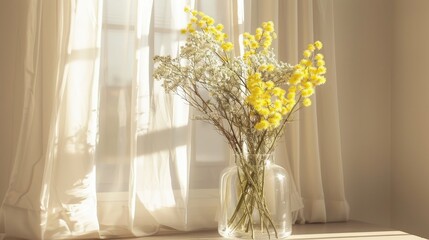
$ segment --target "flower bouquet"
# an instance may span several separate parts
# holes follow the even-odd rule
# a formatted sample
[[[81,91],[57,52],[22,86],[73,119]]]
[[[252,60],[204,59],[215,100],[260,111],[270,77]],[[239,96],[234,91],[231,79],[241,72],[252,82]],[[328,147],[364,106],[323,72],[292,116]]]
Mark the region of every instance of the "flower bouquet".
[[[222,24],[216,24],[213,18],[201,12],[185,8],[190,17],[190,21],[182,33],[187,35],[186,43],[181,47],[177,57],[165,56],[154,57],[156,67],[153,75],[155,79],[162,80],[165,91],[175,93],[197,110],[198,114],[195,118],[210,123],[226,140],[234,153],[235,159],[235,166],[226,171],[230,173],[221,178],[221,215],[219,221],[219,231],[224,237],[239,238],[282,238],[290,235],[290,212],[288,208],[288,196],[277,197],[272,194],[285,194],[288,188],[287,184],[279,182],[284,170],[273,170],[270,157],[276,146],[276,142],[282,135],[288,122],[292,121],[293,114],[301,108],[312,105],[310,97],[315,93],[315,87],[324,83],[326,70],[323,54],[316,52],[323,47],[320,41],[309,44],[298,64],[293,65],[277,60],[271,45],[276,36],[273,22],[265,22],[252,34],[245,32],[243,36],[244,53],[238,57],[234,55],[235,46],[224,32]],[[276,175],[272,178],[267,178],[268,173]],[[270,187],[276,191],[268,193]],[[272,186],[266,186],[269,180]]]

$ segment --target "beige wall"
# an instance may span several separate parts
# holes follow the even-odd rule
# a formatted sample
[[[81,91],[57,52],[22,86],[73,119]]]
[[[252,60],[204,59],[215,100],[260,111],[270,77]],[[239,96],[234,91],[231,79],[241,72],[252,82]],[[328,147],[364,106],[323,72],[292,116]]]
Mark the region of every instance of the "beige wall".
[[[334,0],[337,62],[340,118],[346,189],[346,193],[351,207],[351,218],[386,225],[429,238],[429,191],[427,176],[429,176],[429,106],[429,75],[425,72],[429,67],[429,9],[429,0]]]
[[[390,111],[391,49],[391,5],[389,0],[334,0],[336,53],[341,137],[346,193],[351,209],[351,218],[368,222],[384,225],[390,225],[390,209],[391,205],[390,190]]]
[[[23,99],[22,101],[23,94],[22,89],[23,84],[22,79],[19,75],[22,70],[15,69],[15,64],[22,60],[23,43],[22,42],[24,33],[23,28],[25,21],[25,1],[1,1],[0,6],[0,98],[0,199],[2,200],[7,187],[13,156],[15,151],[21,117]]]
[[[429,0],[395,0],[393,22],[395,27],[393,36],[394,52],[392,87],[392,218],[392,226],[429,238],[429,103],[429,76],[427,72],[429,68]]]

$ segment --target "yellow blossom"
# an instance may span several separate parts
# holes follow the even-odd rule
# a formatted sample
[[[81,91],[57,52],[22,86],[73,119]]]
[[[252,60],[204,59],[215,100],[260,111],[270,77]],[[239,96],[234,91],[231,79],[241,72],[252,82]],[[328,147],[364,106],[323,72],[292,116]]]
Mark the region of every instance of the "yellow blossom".
[[[276,67],[272,64],[268,64],[266,70],[270,72],[274,70],[275,68]]]
[[[244,39],[243,41],[243,45],[246,47],[249,47],[250,45],[250,41],[248,39]]]
[[[251,48],[255,49],[259,47],[259,43],[256,41],[251,41],[251,46],[250,44]]]
[[[267,70],[267,66],[265,65],[260,65],[258,68],[258,70],[262,72]]]
[[[311,55],[312,54],[310,50],[306,50],[303,52],[303,55],[305,58],[309,58]]]
[[[267,40],[263,42],[262,45],[264,49],[266,49],[270,47],[272,43],[273,42]]]
[[[326,78],[323,76],[317,76],[316,81],[315,79],[315,84],[318,85],[324,84],[326,82]]]
[[[266,108],[262,108],[258,111],[261,115],[265,116],[269,116],[268,115],[270,111]]]
[[[302,84],[304,88],[313,88],[313,84],[310,82],[305,82]]]
[[[307,89],[303,89],[301,92],[301,94],[303,97],[307,97],[311,96],[314,92],[314,89],[312,88],[305,88]]]
[[[289,92],[286,97],[287,97],[288,100],[295,99],[296,94],[294,93],[296,92]]]
[[[320,50],[323,46],[322,42],[318,41],[317,40],[314,44],[317,49]]]
[[[268,89],[272,89],[275,85],[272,81],[267,81],[266,84],[266,86]]]
[[[213,25],[215,22],[213,18],[209,17],[206,22],[207,22],[208,25]]]
[[[264,120],[262,120],[255,125],[255,128],[258,130],[263,130],[267,129],[270,125],[270,123],[266,120],[262,119]]]
[[[323,54],[319,53],[317,55],[316,53],[315,60],[323,60],[324,58]]]
[[[273,32],[274,30],[274,25],[272,21],[268,21],[270,22],[263,22],[262,25],[263,29],[268,32]]]
[[[304,66],[308,66],[307,67],[311,65],[312,63],[310,60],[306,59],[302,59],[299,64]]]
[[[233,44],[230,42],[225,42],[227,43],[223,43],[221,46],[223,50],[227,52],[232,50],[233,48]]]
[[[293,85],[297,85],[301,81],[304,76],[304,74],[302,70],[298,69],[292,74],[292,75],[288,82]]]
[[[318,68],[317,71],[318,74],[325,74],[326,72],[326,67],[322,66]]]
[[[274,105],[274,109],[277,111],[281,111],[282,105],[282,101],[278,100],[275,100]]]
[[[289,112],[287,108],[286,107],[282,107],[281,111],[279,112],[283,115],[285,115]]]
[[[205,21],[201,20],[200,19],[197,23],[198,26],[202,28],[203,26],[204,28],[205,23],[206,25]]]
[[[274,87],[272,91],[272,94],[275,96],[279,97],[284,95],[285,94],[285,90],[282,89],[278,87]]]
[[[269,117],[268,120],[269,123],[275,125],[277,125],[280,121],[280,119],[273,117]]]
[[[325,65],[325,61],[323,60],[317,60],[316,65],[319,67],[321,67]]]
[[[272,35],[273,39],[277,39],[277,34],[274,32],[272,32]]]
[[[309,98],[305,98],[302,102],[305,107],[307,107],[311,105],[311,100]]]

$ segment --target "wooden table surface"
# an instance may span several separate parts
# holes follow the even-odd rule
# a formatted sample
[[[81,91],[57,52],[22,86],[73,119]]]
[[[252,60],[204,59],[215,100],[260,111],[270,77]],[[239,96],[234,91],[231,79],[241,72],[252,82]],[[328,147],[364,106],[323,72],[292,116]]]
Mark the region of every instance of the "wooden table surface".
[[[425,239],[420,237],[403,232],[391,229],[385,227],[381,227],[366,223],[355,221],[349,221],[347,222],[336,223],[316,224],[293,225],[293,234],[287,239],[292,239],[297,240],[301,239],[312,240],[330,240],[328,239],[337,240],[348,240],[352,239],[363,240],[408,240]],[[225,240],[217,232],[216,230],[208,230],[210,231],[188,232],[187,233],[181,232],[163,232],[158,235],[152,236],[133,238],[117,238],[123,240],[191,240],[195,239],[204,240]],[[17,238],[4,237],[4,235],[0,233],[0,240],[12,240]]]
[[[293,233],[288,239],[326,240],[330,239],[337,240],[355,239],[362,240],[406,240],[425,239],[420,237],[396,230],[356,221],[350,221],[346,222],[337,223],[315,224],[293,225]],[[212,231],[206,231],[186,233],[165,233],[160,235],[141,238],[133,238],[133,240],[180,240],[198,239],[203,240],[222,240],[223,238],[214,230]],[[126,240],[132,240],[130,238]]]

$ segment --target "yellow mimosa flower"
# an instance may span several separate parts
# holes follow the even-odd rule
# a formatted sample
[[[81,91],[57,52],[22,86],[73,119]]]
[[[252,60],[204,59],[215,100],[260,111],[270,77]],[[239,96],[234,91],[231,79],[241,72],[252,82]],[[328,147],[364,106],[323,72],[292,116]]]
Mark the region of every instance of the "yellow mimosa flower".
[[[266,120],[262,119],[264,120],[262,120],[255,125],[255,128],[258,130],[263,130],[267,129],[270,125],[270,123]]]
[[[223,50],[227,52],[232,50],[233,48],[233,44],[230,42],[225,42],[227,43],[223,43],[221,46]]]
[[[258,68],[258,70],[262,72],[267,70],[267,65],[260,65]]]
[[[279,119],[273,117],[269,117],[268,120],[269,123],[274,125],[277,124],[278,124],[279,120]]]
[[[312,83],[310,82],[305,82],[304,84],[303,82],[303,87],[306,88],[313,88],[314,87]]]
[[[203,26],[204,28],[205,23],[206,25],[205,21],[201,20],[200,19],[197,23],[198,26],[202,28]]]
[[[324,55],[320,53],[318,53],[317,55],[316,53],[315,60],[323,60],[324,59]]]
[[[266,83],[266,87],[269,89],[271,89],[275,86],[274,82],[270,81],[267,81]]]
[[[307,48],[307,50],[311,51],[311,52],[315,51],[315,47],[314,44],[309,44]]]
[[[306,50],[303,52],[303,55],[305,58],[309,58],[311,56],[312,52],[310,50]]]
[[[294,92],[290,92],[286,94],[288,95],[285,97],[289,100],[295,99],[296,95],[296,93]]]
[[[316,83],[316,85],[320,85],[326,83],[326,78],[323,76],[317,76]]]
[[[262,44],[263,48],[266,49],[270,47],[272,43],[271,41],[264,41]]]
[[[285,91],[282,89],[278,87],[274,87],[272,91],[272,94],[275,96],[279,97],[285,94]]]
[[[274,105],[274,109],[277,111],[281,111],[282,107],[282,101],[280,100],[275,100],[274,104],[272,105]]]
[[[272,32],[272,35],[273,39],[277,39],[277,34],[274,32]]]
[[[326,67],[322,66],[318,68],[317,71],[318,74],[325,74],[326,72]]]
[[[309,98],[305,98],[302,102],[305,107],[307,107],[311,105],[311,100]]]
[[[301,92],[301,94],[303,97],[307,97],[311,96],[314,92],[314,89],[312,88],[305,88],[307,89],[303,89]]]
[[[272,64],[268,64],[266,70],[270,72],[274,70],[275,68],[276,67]]]
[[[224,29],[224,25],[222,24],[218,24],[217,23],[216,28],[218,31],[222,31]]]
[[[320,50],[323,46],[322,42],[318,41],[317,40],[314,44],[317,49]]]
[[[258,48],[259,47],[259,43],[256,41],[251,41],[251,43],[250,47],[254,49]]]
[[[323,60],[317,60],[316,65],[319,67],[325,66],[325,61]]]
[[[268,116],[270,112],[268,108],[262,108],[258,111],[261,115],[265,116]]]

